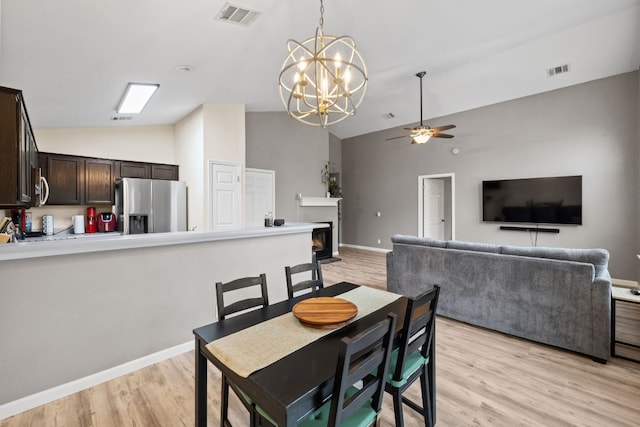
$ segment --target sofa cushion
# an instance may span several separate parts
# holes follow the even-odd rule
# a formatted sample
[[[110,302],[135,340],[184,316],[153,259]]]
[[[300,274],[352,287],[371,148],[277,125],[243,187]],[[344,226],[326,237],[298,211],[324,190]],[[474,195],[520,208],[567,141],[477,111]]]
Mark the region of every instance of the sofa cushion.
[[[429,238],[406,235],[397,234],[391,237],[392,243],[405,244],[425,246],[442,248],[446,248],[447,241]]]
[[[446,247],[449,249],[453,249],[475,251],[481,252],[500,253],[501,251],[501,246],[497,245],[482,243],[478,243],[462,241],[452,240],[446,242]]]
[[[608,268],[609,252],[603,249],[577,249],[561,248],[539,247],[525,247],[504,245],[501,251],[502,254],[552,259],[588,263],[593,265],[595,269],[595,276],[597,277],[606,273]]]

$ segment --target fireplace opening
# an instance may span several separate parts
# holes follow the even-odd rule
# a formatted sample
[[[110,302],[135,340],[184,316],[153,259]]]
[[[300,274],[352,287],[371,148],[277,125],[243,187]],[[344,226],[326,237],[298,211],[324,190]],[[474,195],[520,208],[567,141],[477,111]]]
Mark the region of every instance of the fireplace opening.
[[[333,245],[332,241],[333,231],[333,225],[331,221],[320,222],[320,223],[329,225],[329,227],[317,228],[312,230],[312,250],[314,253],[316,260],[328,259],[332,257],[333,253]]]

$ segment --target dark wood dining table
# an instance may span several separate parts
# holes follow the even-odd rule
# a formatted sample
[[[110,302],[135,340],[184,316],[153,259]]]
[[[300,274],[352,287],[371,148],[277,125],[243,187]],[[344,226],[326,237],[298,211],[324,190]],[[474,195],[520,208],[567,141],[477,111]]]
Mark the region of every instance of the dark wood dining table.
[[[238,375],[208,350],[207,345],[213,341],[292,311],[294,305],[307,298],[321,296],[336,296],[357,288],[359,285],[343,282],[335,285],[288,300],[194,329],[195,341],[195,410],[196,426],[203,427],[207,425],[207,362],[211,362],[225,375],[240,388],[259,406],[267,412],[280,427],[293,426],[329,400],[331,396],[339,346],[342,338],[354,335],[386,317],[391,312],[398,314],[398,328],[402,325],[407,302],[406,297],[401,297],[393,302],[326,335],[244,378]]]

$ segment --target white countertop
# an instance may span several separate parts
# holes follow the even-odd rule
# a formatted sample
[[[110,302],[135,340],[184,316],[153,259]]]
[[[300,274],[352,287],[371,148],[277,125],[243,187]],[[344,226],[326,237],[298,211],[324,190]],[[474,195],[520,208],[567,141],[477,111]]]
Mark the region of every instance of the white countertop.
[[[63,239],[53,239],[45,237],[37,241],[31,240],[0,245],[0,262],[4,261],[52,256],[150,247],[172,245],[262,237],[310,232],[315,228],[321,228],[329,225],[312,223],[292,223],[277,227],[249,226],[217,231],[190,231],[148,234],[128,235],[120,235],[116,233],[111,233],[80,236],[71,235]]]

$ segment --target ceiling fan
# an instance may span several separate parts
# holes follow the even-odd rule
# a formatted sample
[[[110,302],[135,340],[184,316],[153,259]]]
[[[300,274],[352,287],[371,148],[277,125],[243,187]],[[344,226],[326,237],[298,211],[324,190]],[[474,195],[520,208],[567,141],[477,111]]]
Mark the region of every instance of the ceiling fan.
[[[433,128],[423,125],[423,110],[422,95],[423,91],[422,86],[422,80],[426,73],[424,70],[415,74],[420,80],[420,126],[413,128],[403,128],[411,133],[408,136],[412,138],[412,144],[425,144],[431,137],[442,138],[453,138],[454,135],[444,133],[440,133],[445,130],[451,129],[457,127],[454,125],[446,125]],[[386,141],[407,137],[405,136],[401,136],[399,137],[390,138]]]

